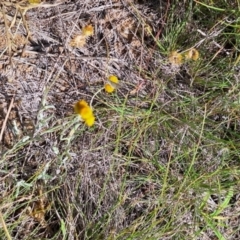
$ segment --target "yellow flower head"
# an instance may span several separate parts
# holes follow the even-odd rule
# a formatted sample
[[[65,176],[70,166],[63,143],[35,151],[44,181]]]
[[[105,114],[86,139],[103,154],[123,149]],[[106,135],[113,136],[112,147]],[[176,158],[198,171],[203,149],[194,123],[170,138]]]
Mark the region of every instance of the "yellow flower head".
[[[111,93],[117,88],[118,88],[119,81],[117,77],[113,75],[112,75],[108,77],[108,80],[104,87],[104,88],[107,93]]]
[[[191,49],[185,53],[185,58],[187,59],[191,59],[195,61],[199,59],[199,52],[194,48]]]
[[[108,77],[108,80],[113,83],[118,84],[119,82],[118,78],[116,76],[112,75]]]
[[[95,118],[92,114],[92,116],[85,120],[85,124],[90,127],[94,125],[95,119]]]
[[[89,107],[85,107],[80,110],[80,114],[82,119],[85,120],[93,116],[93,112],[91,108]]]
[[[111,84],[107,83],[106,83],[104,87],[105,91],[108,93],[112,93],[115,89]]]
[[[85,100],[81,100],[76,103],[75,102],[74,108],[74,112],[80,116],[83,121],[84,119],[84,123],[85,122],[88,127],[89,125],[89,127],[93,125],[95,121],[95,118],[93,114],[93,110],[91,108]]]
[[[183,58],[181,54],[176,51],[172,51],[169,56],[169,58],[168,58],[170,63],[176,65],[180,65],[182,64],[182,60]]]
[[[74,112],[77,114],[81,114],[82,109],[86,107],[89,107],[88,103],[84,100],[82,100],[78,101],[76,104],[75,102],[74,108]]]
[[[82,29],[82,32],[85,37],[87,37],[92,36],[94,33],[94,29],[92,25],[88,25],[86,26]]]

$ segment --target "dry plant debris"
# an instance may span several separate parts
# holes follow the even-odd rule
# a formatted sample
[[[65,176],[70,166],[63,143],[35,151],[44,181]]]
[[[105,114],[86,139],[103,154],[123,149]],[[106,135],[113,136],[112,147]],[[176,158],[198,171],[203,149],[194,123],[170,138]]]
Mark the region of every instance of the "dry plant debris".
[[[46,213],[50,210],[51,206],[51,205],[46,198],[47,197],[44,197],[42,189],[40,187],[38,194],[38,200],[31,203],[32,206],[31,207],[29,206],[27,210],[28,215],[33,218],[39,223],[42,225],[40,226],[46,227],[47,225],[47,223],[45,219]]]
[[[181,54],[176,51],[172,51],[169,56],[169,58],[168,58],[170,63],[174,65],[181,65],[183,62],[183,58],[182,54]]]
[[[31,4],[40,4],[41,2],[41,0],[29,0],[27,1]]]
[[[189,49],[191,50],[184,51],[179,53],[178,51],[174,51],[170,52],[168,59],[169,61],[172,65],[176,65],[180,66],[181,65],[188,60],[198,61],[197,60],[199,59],[200,55],[198,50],[194,48]]]
[[[191,49],[186,52],[185,53],[184,58],[185,56],[185,59],[191,60],[191,59],[195,61],[198,60],[200,56],[198,50],[194,48]]]
[[[82,33],[75,36],[70,42],[70,46],[74,47],[79,48],[83,47],[86,43],[87,39],[91,36],[93,36],[94,32],[94,29],[92,25],[88,25],[86,26],[82,29]]]

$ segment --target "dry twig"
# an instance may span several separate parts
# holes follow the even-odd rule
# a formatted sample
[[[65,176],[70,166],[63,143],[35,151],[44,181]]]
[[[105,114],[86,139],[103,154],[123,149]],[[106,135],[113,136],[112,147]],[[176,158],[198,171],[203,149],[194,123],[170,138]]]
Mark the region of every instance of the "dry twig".
[[[13,106],[13,104],[15,96],[13,96],[9,106],[8,111],[4,120],[1,131],[0,136],[0,143],[2,140],[3,134],[6,126],[9,115]]]

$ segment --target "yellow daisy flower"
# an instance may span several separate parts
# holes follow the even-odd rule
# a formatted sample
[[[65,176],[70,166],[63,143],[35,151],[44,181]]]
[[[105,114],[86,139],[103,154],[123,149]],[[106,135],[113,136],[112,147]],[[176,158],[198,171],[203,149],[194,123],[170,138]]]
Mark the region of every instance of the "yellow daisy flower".
[[[114,75],[110,75],[108,78],[108,80],[106,84],[105,83],[104,88],[107,93],[111,93],[115,91],[114,90],[118,88],[119,81],[117,77]]]
[[[79,101],[76,103],[75,103],[74,107],[74,111],[76,114],[80,114],[80,111],[85,107],[89,107],[87,102],[85,100],[81,100]]]
[[[111,84],[107,83],[106,83],[104,87],[105,91],[108,93],[112,93],[115,89]]]
[[[88,25],[86,26],[82,29],[82,32],[85,37],[87,37],[92,36],[94,33],[94,29],[92,25]]]
[[[85,120],[93,116],[93,112],[91,108],[89,107],[85,107],[80,110],[80,114],[82,119]]]
[[[92,116],[88,118],[85,120],[85,124],[90,127],[94,125],[95,119],[95,118],[92,114]]]
[[[74,112],[80,116],[83,121],[84,121],[86,125],[90,127],[94,124],[95,120],[95,118],[93,114],[93,110],[91,108],[85,100],[81,100],[76,103],[75,102],[74,108]]]
[[[117,77],[113,75],[109,76],[108,79],[109,81],[114,83],[117,84],[119,83],[119,81]]]

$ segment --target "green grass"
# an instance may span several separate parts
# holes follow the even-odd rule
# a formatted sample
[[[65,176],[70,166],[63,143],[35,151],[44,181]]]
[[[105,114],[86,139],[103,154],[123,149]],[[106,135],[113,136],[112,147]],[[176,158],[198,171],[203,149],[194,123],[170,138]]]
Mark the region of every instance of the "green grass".
[[[155,49],[156,64],[144,69],[135,63],[128,68],[134,78],[124,77],[118,90],[109,96],[102,90],[93,97],[94,93],[86,96],[88,102],[92,100],[96,122],[92,128],[88,128],[74,116],[58,116],[53,105],[48,98],[63,69],[50,72],[54,80],[46,86],[36,120],[35,133],[32,137],[21,139],[10,148],[2,152],[0,163],[1,168],[0,239],[117,239],[137,240],[172,239],[237,239],[239,235],[239,183],[240,169],[239,165],[240,127],[239,117],[240,95],[238,61],[239,63],[239,2],[216,1],[187,1],[184,6],[176,1],[169,6],[165,23]],[[186,62],[179,68],[173,67],[168,62],[167,56],[172,49],[182,51],[195,46],[201,54],[199,60]],[[144,79],[144,87],[136,94],[129,94],[138,76]],[[36,210],[43,212],[42,222],[36,218]],[[41,201],[45,202],[42,210],[37,207]],[[198,30],[210,36],[205,38]],[[89,86],[90,90],[97,86]],[[125,72],[118,71],[124,76]],[[140,15],[136,14],[141,22]]]

